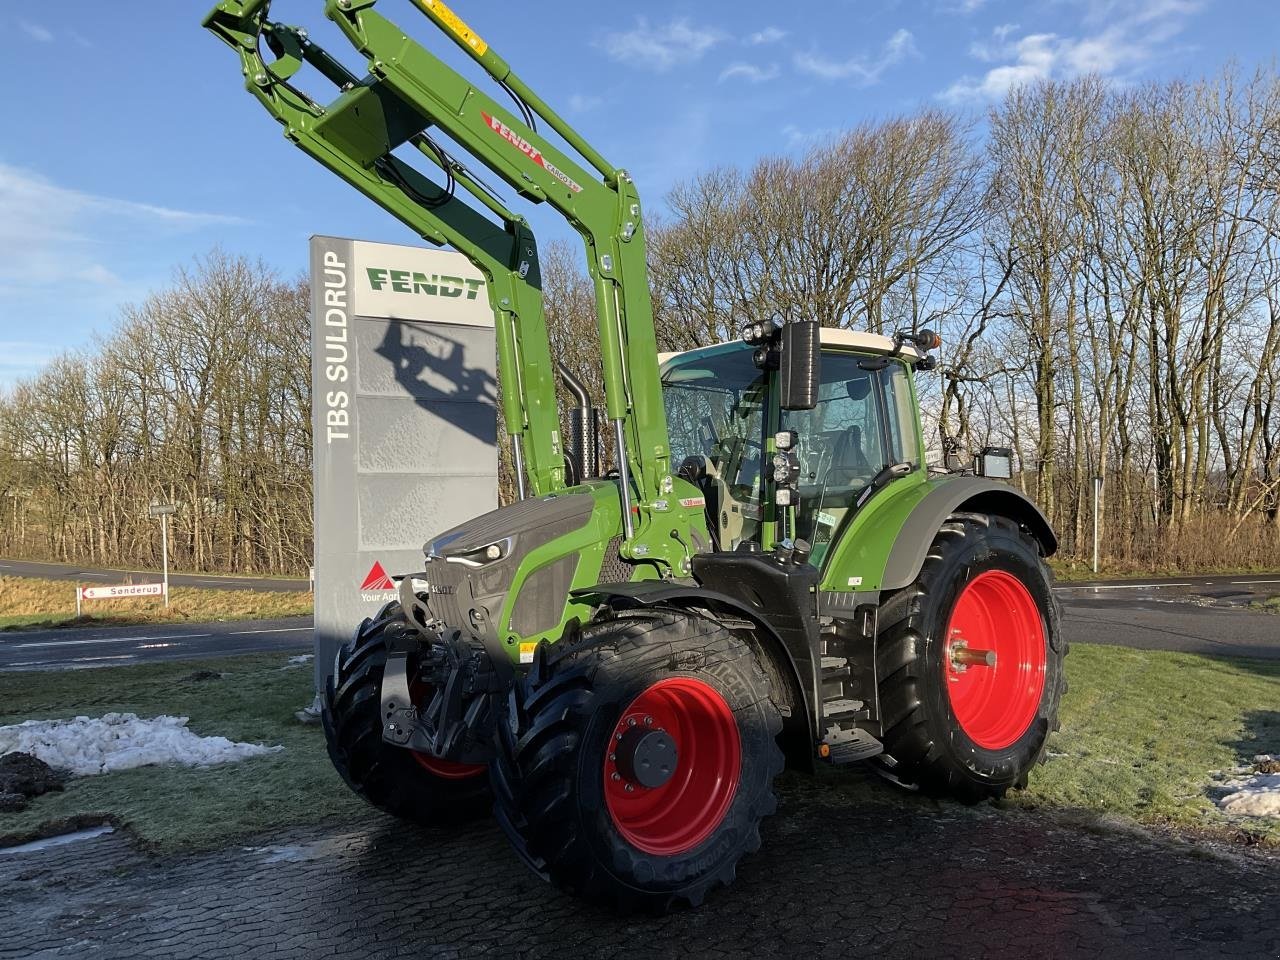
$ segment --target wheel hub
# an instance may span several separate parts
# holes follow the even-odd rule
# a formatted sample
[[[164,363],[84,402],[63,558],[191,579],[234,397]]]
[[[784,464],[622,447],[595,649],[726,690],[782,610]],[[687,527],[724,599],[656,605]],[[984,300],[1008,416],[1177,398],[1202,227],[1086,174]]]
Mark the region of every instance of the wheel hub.
[[[1014,744],[1023,736],[1037,715],[1045,684],[1047,634],[1039,607],[1022,580],[1003,570],[987,570],[967,583],[956,599],[947,627],[942,666],[946,693],[958,725],[975,744],[988,750],[1002,750]]]
[[[736,718],[720,692],[700,679],[680,676],[661,679],[644,690],[624,709],[613,729],[603,763],[604,798],[607,811],[620,835],[636,849],[659,856],[678,855],[692,850],[708,838],[724,820],[736,793],[741,773],[741,742]]]
[[[678,762],[678,752],[672,737],[663,730],[637,726],[630,728],[624,733],[615,750],[618,773],[625,781],[647,789],[652,789],[662,786],[672,777]]]

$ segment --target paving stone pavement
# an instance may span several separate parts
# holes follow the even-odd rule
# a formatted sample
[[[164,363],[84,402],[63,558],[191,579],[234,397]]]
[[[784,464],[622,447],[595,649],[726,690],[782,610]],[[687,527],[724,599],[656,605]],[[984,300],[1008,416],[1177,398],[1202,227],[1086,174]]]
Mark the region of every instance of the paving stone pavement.
[[[372,812],[364,827],[301,830],[203,854],[164,858],[144,853],[120,832],[33,854],[0,854],[0,958],[360,958],[521,958],[800,957],[810,960],[867,955],[894,957],[1145,958],[1280,957],[1280,862],[1277,858],[1215,850],[1133,833],[1087,830],[1020,811],[938,805],[853,804],[824,784],[789,774],[781,786],[782,809],[766,823],[763,851],[742,862],[737,882],[699,909],[663,918],[616,917],[561,894],[526,872],[488,821],[449,830],[412,829]]]

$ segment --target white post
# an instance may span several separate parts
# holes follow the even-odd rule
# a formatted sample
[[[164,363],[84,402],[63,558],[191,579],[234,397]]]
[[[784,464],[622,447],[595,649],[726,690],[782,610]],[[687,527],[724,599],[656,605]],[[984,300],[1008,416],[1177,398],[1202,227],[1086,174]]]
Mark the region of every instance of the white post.
[[[1102,477],[1095,475],[1093,489],[1093,561],[1092,568],[1094,573],[1098,573],[1099,563],[1099,517],[1098,513],[1100,492]]]
[[[76,616],[78,620],[81,615],[81,586],[79,581],[77,580],[75,587],[76,591]]]
[[[162,543],[164,604],[167,609],[169,605],[168,561],[167,548],[167,514],[161,516],[162,522]]]

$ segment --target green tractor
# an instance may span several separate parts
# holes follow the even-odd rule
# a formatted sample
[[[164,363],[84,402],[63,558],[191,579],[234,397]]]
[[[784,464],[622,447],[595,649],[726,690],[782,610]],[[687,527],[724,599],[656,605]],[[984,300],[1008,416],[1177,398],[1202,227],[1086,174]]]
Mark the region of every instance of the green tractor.
[[[485,273],[495,317],[503,406],[519,489],[518,501],[431,538],[422,570],[399,578],[399,599],[362,624],[335,660],[323,712],[330,756],[345,781],[377,808],[430,825],[491,808],[518,853],[537,873],[582,896],[629,910],[698,904],[760,845],[760,820],[775,811],[774,781],[784,768],[867,761],[895,783],[973,804],[1024,784],[1057,722],[1065,649],[1046,562],[1057,541],[1041,511],[1007,483],[1009,459],[989,451],[970,471],[928,472],[913,373],[931,367],[936,336],[922,329],[888,337],[824,328],[803,318],[748,325],[742,339],[659,359],[646,272],[644,217],[632,178],[608,163],[440,0],[411,0],[509,96],[511,108],[489,96],[374,10],[375,0],[326,0],[325,12],[369,64],[358,77],[296,28],[269,20],[269,0],[223,0],[203,22],[238,53],[248,89],[283,125],[289,139],[434,244],[451,244]],[[557,209],[582,237],[596,294],[605,404],[601,419],[584,388],[561,370],[578,401],[564,442],[541,295],[536,244],[526,222],[449,150],[460,146],[524,199]],[[337,98],[323,105],[296,85],[305,65],[338,87]],[[598,476],[599,420],[611,431],[614,468]]]

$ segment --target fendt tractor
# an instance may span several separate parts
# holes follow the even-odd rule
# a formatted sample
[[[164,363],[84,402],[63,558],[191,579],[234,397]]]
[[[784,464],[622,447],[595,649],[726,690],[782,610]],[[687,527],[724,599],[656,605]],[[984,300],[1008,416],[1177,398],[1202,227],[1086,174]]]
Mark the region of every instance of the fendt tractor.
[[[238,53],[248,90],[283,125],[287,138],[431,242],[460,250],[484,273],[495,318],[502,407],[519,499],[428,540],[423,569],[399,578],[398,599],[361,625],[336,657],[322,715],[332,762],[351,788],[387,813],[432,825],[489,809],[531,869],[572,892],[619,908],[655,911],[702,902],[760,842],[759,823],[776,809],[773,782],[786,765],[804,769],[866,761],[894,783],[972,804],[1024,785],[1056,723],[1065,650],[1045,559],[1056,550],[1055,534],[1041,512],[1009,483],[1009,452],[986,449],[967,468],[929,470],[913,373],[933,367],[934,333],[914,328],[889,337],[822,327],[804,316],[748,323],[741,339],[660,358],[646,273],[645,219],[636,187],[526,85],[477,33],[439,0],[409,1],[489,75],[508,103],[500,103],[375,10],[375,0],[326,0],[325,13],[368,64],[360,77],[309,39],[305,30],[269,20],[269,0],[222,0],[203,23]],[[465,151],[525,200],[551,205],[582,237],[595,294],[604,390],[602,417],[586,390],[551,359],[534,238],[525,220],[457,156]],[[297,86],[304,66],[339,88],[326,105]],[[563,441],[557,375],[576,399]],[[613,466],[601,473],[599,424],[610,432]]]

